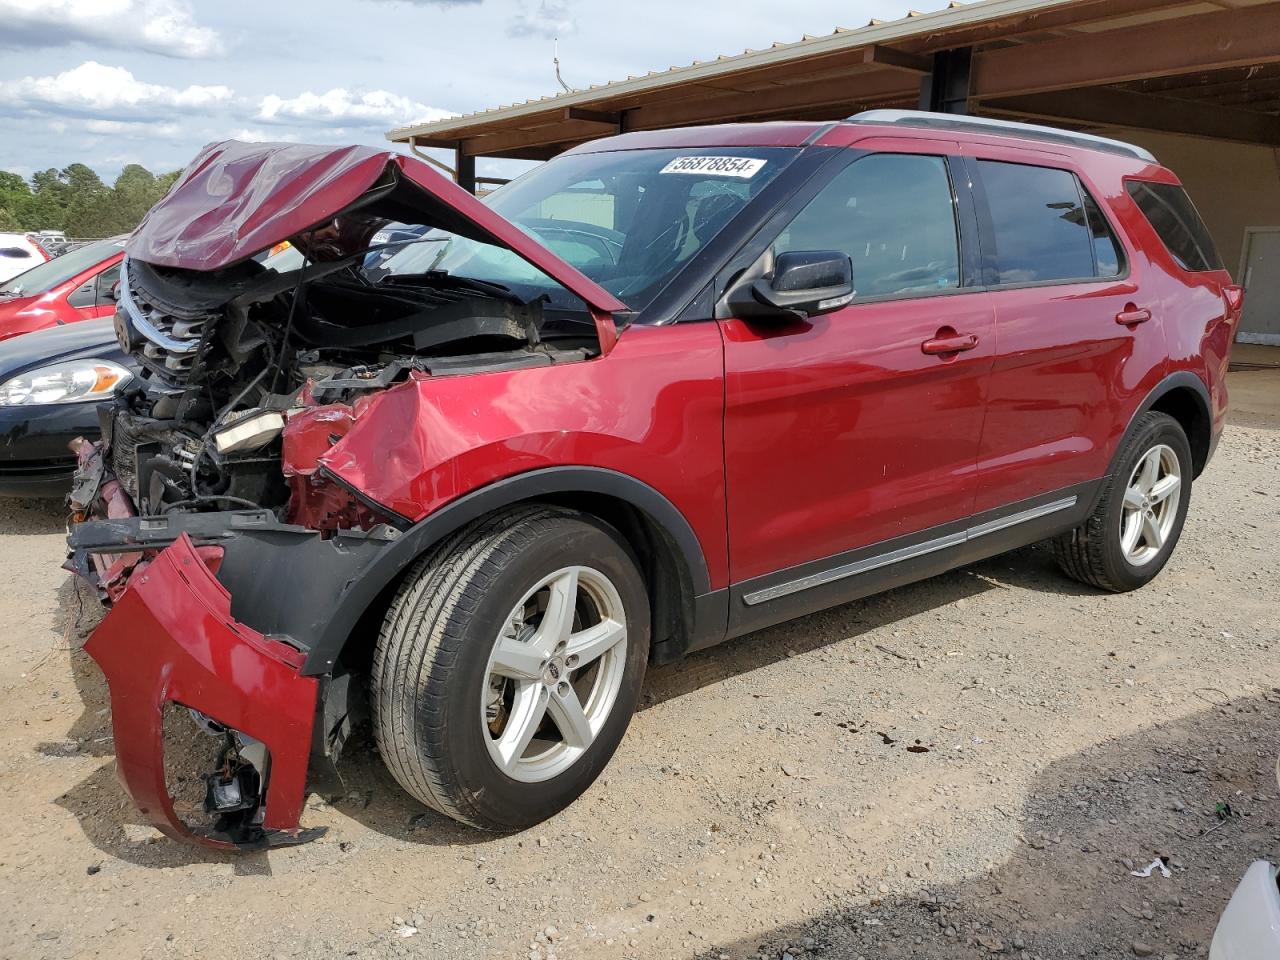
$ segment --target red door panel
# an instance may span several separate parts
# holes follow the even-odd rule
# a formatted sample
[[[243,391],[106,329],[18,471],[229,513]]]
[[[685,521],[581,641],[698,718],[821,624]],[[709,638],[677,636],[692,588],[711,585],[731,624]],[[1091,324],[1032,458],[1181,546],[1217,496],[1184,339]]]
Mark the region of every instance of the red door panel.
[[[804,322],[781,326],[735,319],[723,321],[726,374],[725,449],[732,579],[737,582],[971,515],[976,487],[975,466],[993,350],[991,303],[987,294],[978,292],[855,305]],[[977,337],[975,346],[962,352],[925,353],[928,340]]]
[[[1160,371],[1165,342],[1155,321],[1125,326],[1116,316],[1130,309],[1158,311],[1160,307],[1129,281],[996,291],[990,294],[995,307],[998,350],[992,372],[990,393],[979,458],[981,482],[975,509],[979,512],[1101,477],[1107,469],[1122,410],[1133,409]]]

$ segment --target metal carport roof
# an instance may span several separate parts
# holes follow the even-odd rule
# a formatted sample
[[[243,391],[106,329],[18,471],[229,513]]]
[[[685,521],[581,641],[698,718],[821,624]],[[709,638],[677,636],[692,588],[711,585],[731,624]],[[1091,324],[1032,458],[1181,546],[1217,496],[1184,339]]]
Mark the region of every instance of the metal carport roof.
[[[580,143],[616,132],[719,122],[779,119],[837,119],[870,107],[915,107],[950,86],[949,110],[1051,121],[1070,126],[1127,126],[1280,146],[1280,2],[1247,0],[986,0],[803,39],[520,103],[390,131],[387,138],[413,146],[456,149],[460,179],[472,177],[475,156],[545,159]]]

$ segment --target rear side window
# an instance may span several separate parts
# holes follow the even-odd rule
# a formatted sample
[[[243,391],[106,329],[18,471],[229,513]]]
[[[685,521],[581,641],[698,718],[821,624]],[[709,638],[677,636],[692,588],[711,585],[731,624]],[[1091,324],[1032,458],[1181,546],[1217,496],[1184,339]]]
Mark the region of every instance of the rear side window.
[[[1183,188],[1178,185],[1131,180],[1126,183],[1128,192],[1157,233],[1174,260],[1186,271],[1196,272],[1224,269],[1223,265],[1207,229]]]
[[[997,283],[1005,285],[1088,279],[1119,275],[1123,265],[1119,247],[1097,204],[1089,197],[1074,174],[1067,170],[996,161],[981,160],[977,162],[990,211],[994,250],[983,249],[989,263],[993,263]]]

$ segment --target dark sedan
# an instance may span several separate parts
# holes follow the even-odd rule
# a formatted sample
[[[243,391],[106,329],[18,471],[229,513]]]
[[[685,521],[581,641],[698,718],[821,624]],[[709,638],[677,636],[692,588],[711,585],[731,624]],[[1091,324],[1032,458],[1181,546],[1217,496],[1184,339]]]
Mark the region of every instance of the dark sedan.
[[[62,497],[69,491],[76,460],[67,444],[78,435],[98,436],[97,403],[110,397],[133,377],[133,362],[119,350],[110,318],[54,327],[0,342],[0,496],[27,497]]]

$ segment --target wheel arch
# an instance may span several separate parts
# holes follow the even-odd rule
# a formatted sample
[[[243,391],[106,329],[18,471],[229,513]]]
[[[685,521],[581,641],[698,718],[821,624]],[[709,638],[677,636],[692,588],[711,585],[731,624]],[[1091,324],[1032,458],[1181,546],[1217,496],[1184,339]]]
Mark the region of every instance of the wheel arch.
[[[701,545],[688,520],[662,493],[634,477],[604,468],[567,466],[535,470],[496,481],[459,498],[410,527],[357,578],[346,585],[333,615],[309,651],[303,674],[328,674],[353,644],[370,648],[384,613],[404,575],[433,544],[480,517],[523,503],[538,502],[560,505],[595,516],[617,528],[636,553],[653,600],[653,646],[670,639],[678,649],[687,645],[696,614],[697,598],[711,593],[708,567]]]
[[[1193,477],[1198,477],[1206,465],[1210,455],[1212,444],[1212,420],[1210,396],[1207,386],[1195,373],[1184,370],[1169,375],[1152,389],[1132,417],[1125,434],[1142,414],[1153,411],[1167,414],[1177,420],[1186,434],[1192,451]],[[1122,445],[1117,444],[1117,456]]]

